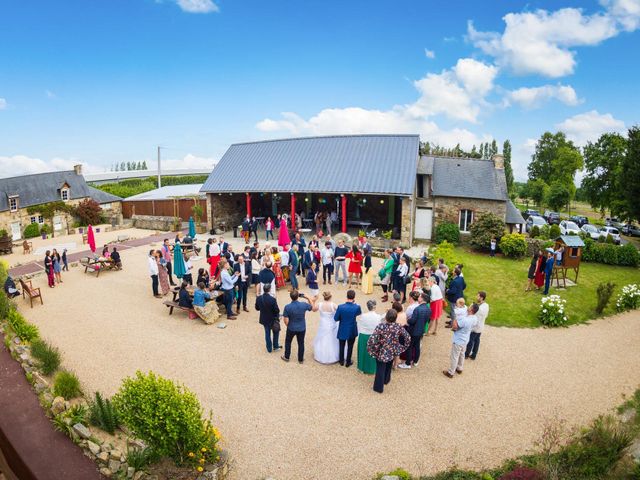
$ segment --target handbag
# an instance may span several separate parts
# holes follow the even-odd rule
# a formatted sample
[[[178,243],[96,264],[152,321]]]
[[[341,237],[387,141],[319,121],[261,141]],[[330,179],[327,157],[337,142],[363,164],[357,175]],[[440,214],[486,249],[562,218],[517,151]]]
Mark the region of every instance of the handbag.
[[[385,268],[381,268],[378,273],[380,280],[383,280],[386,275],[386,271]]]
[[[279,318],[275,318],[272,324],[272,330],[275,332],[280,332],[281,328],[280,322]]]

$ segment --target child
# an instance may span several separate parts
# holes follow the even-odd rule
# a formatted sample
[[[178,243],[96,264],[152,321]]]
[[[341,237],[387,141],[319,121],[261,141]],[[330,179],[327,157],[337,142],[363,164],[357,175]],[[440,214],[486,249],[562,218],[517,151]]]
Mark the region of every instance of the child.
[[[63,266],[62,270],[65,271],[69,271],[68,267],[67,252],[67,248],[63,249],[62,257]]]
[[[454,310],[455,319],[458,319],[467,315],[467,308],[465,303],[465,299],[461,297],[457,300],[455,305]]]
[[[490,246],[490,257],[495,257],[496,250],[497,244],[496,238],[495,237],[491,239]]]

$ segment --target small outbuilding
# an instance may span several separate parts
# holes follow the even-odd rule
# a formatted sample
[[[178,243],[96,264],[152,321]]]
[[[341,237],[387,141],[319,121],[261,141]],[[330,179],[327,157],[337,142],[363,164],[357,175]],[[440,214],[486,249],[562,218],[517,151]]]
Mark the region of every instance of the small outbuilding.
[[[559,285],[559,274],[562,269],[563,281],[566,279],[566,273],[568,269],[572,269],[575,273],[575,278],[574,282],[577,283],[577,281],[582,254],[582,250],[585,245],[582,239],[576,235],[562,235],[555,240],[554,250],[558,250],[559,248],[563,248],[562,263],[555,266],[556,276]]]

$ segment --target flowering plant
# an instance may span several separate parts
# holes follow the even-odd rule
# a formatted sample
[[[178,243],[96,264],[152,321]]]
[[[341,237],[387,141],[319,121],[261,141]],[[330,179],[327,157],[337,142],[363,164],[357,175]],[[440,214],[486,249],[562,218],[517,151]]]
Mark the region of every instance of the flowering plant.
[[[541,301],[540,311],[538,317],[541,323],[548,326],[562,326],[566,324],[568,319],[564,312],[566,304],[566,300],[564,300],[558,295],[550,295],[542,298]]]
[[[636,284],[630,284],[623,287],[621,293],[618,297],[616,303],[616,310],[619,312],[636,309],[640,308],[640,287]]]

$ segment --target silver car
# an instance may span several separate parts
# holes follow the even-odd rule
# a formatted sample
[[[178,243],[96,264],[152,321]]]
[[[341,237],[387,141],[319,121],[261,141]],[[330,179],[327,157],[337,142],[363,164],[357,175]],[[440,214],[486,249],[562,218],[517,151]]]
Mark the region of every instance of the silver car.
[[[542,217],[540,216],[536,216],[532,215],[527,218],[525,227],[526,231],[526,232],[530,232],[534,225],[539,226],[537,227],[541,228],[547,224],[546,220]]]
[[[620,244],[620,234],[618,229],[610,226],[604,226],[606,227],[601,227],[600,231],[600,235],[605,237],[605,240],[608,235],[611,235],[613,239],[616,244]]]
[[[593,240],[598,240],[600,236],[600,232],[596,226],[589,224],[585,224],[581,227],[581,231],[590,236],[590,238],[595,239]]]
[[[578,235],[581,231],[577,224],[572,221],[566,220],[562,220],[564,221],[561,221],[559,226],[560,228],[561,234],[565,235],[572,234]]]

